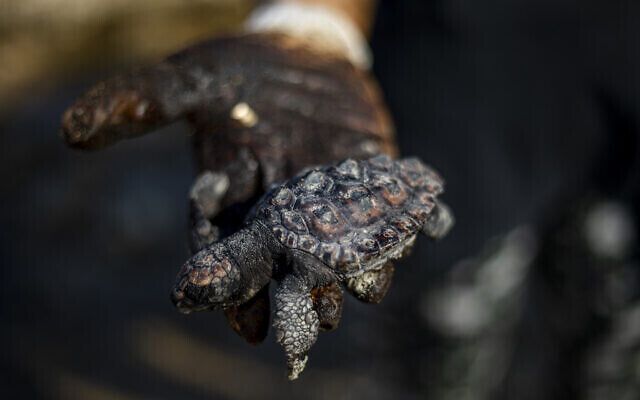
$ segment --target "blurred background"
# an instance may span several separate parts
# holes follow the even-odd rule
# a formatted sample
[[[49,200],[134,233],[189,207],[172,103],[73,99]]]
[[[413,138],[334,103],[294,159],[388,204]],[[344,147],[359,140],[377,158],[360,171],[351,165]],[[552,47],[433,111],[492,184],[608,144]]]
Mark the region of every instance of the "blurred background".
[[[419,155],[441,171],[449,186],[445,198],[457,215],[457,226],[448,238],[437,245],[422,239],[411,257],[400,264],[390,293],[380,306],[368,306],[346,297],[344,318],[338,331],[322,335],[310,354],[311,364],[298,382],[286,382],[283,356],[271,333],[263,345],[251,347],[229,329],[221,313],[178,314],[167,296],[176,272],[187,255],[187,193],[194,173],[186,124],[175,124],[157,133],[93,153],[68,150],[58,135],[61,113],[94,82],[131,67],[149,63],[204,38],[236,30],[257,2],[240,0],[4,0],[0,2],[0,209],[1,316],[0,392],[8,398],[103,399],[391,399],[442,399],[541,398],[640,399],[640,320],[638,248],[640,77],[640,6],[630,1],[525,0],[380,2],[373,31],[374,67],[396,122],[401,153]]]

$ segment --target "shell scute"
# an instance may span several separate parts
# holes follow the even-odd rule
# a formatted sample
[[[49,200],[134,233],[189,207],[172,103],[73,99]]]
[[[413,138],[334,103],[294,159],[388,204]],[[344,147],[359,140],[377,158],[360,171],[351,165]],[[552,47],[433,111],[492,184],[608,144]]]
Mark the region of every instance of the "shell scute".
[[[271,225],[277,225],[281,224],[281,218],[280,213],[276,210],[272,208],[262,208],[261,213],[262,217]]]
[[[355,248],[360,254],[362,259],[366,261],[378,255],[380,251],[380,247],[378,243],[373,237],[367,236],[361,235],[363,236],[358,236],[354,239],[353,244]]]
[[[424,207],[425,210],[428,214],[432,211],[435,206],[435,200],[433,195],[434,194],[427,191],[423,191],[416,194],[416,199],[419,204]]]
[[[414,219],[407,215],[400,215],[391,219],[390,224],[400,233],[401,237],[405,237],[414,233],[420,229],[420,226]]]
[[[393,228],[389,226],[385,226],[373,235],[382,250],[387,249],[399,243],[400,241],[400,234]]]
[[[410,205],[407,210],[407,214],[413,218],[417,221],[426,222],[429,212],[422,206]]]
[[[303,234],[308,233],[306,225],[302,216],[298,212],[289,210],[284,210],[282,213],[282,223],[284,227],[296,233]]]
[[[439,194],[443,191],[443,180],[436,171],[426,166],[418,158],[407,158],[402,160],[398,161],[399,170],[399,174],[404,181],[412,188],[426,188],[430,193]]]
[[[369,159],[369,163],[374,169],[387,172],[391,170],[393,166],[393,160],[389,156],[385,155],[379,155]]]
[[[409,197],[410,189],[399,179],[391,175],[377,174],[372,180],[372,186],[374,187],[374,191],[377,191],[386,202],[393,207],[400,207],[406,202]]]
[[[359,180],[362,176],[362,171],[360,166],[358,162],[352,159],[347,159],[341,163],[336,166],[336,172],[342,176],[350,179]]]
[[[346,231],[348,227],[347,222],[337,210],[333,204],[323,199],[312,199],[314,200],[301,202],[299,210],[310,230],[314,232],[321,239],[326,240],[330,240]]]
[[[332,178],[322,171],[318,170],[312,170],[303,178],[301,184],[306,193],[321,193],[328,190],[332,186],[333,182]]]
[[[368,189],[363,185],[352,185],[341,188],[338,195],[338,200],[343,208],[343,212],[348,215],[351,223],[356,227],[360,227],[372,224],[378,220],[383,215],[386,210],[386,205],[382,204],[376,196]]]
[[[300,235],[298,239],[298,248],[309,253],[315,253],[319,245],[319,240],[314,237],[310,235]]]
[[[293,204],[295,197],[293,193],[290,188],[284,187],[280,187],[271,199],[271,204],[275,206],[284,207]]]

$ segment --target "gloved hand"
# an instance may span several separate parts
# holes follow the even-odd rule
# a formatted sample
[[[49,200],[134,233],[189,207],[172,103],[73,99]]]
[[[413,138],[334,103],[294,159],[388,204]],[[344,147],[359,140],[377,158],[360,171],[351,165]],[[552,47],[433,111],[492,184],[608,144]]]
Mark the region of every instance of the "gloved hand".
[[[179,119],[186,119],[194,129],[193,148],[199,174],[191,191],[191,249],[195,252],[240,227],[247,212],[270,185],[293,175],[304,168],[347,158],[367,158],[377,153],[396,154],[392,125],[376,85],[367,72],[356,67],[340,54],[322,51],[305,41],[283,34],[259,33],[215,39],[191,47],[167,58],[158,64],[138,69],[98,84],[91,89],[63,114],[62,135],[70,147],[85,149],[100,149],[123,139],[139,136]],[[249,341],[254,343],[263,340],[268,329],[269,313],[268,289],[264,289],[246,304],[225,311],[232,327]],[[336,326],[342,302],[340,288],[318,291],[316,306],[324,308],[329,320],[325,325],[328,330]]]

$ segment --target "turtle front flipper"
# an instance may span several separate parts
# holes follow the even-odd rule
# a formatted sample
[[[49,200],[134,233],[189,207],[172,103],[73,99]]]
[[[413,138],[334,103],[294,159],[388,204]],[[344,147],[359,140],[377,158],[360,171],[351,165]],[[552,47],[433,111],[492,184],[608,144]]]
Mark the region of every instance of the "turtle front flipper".
[[[453,226],[455,222],[453,215],[449,207],[438,200],[432,212],[423,226],[422,232],[429,237],[435,240],[442,238],[448,233]]]
[[[229,187],[229,180],[226,174],[205,171],[197,177],[190,191],[190,250],[193,255],[205,247],[219,240],[219,229],[211,223],[211,219],[217,215],[221,208],[221,203],[223,198],[227,192]]]
[[[284,348],[287,360],[289,380],[295,380],[304,369],[308,358],[307,353],[317,339],[320,323],[318,314],[314,308],[311,293],[311,288],[304,279],[293,275],[287,275],[282,281],[275,294],[275,306],[274,327],[276,331],[276,340]]]
[[[356,276],[345,279],[347,289],[351,293],[359,300],[368,303],[376,304],[380,303],[390,288],[395,269],[392,263],[388,262],[381,269],[368,271]]]
[[[266,337],[269,329],[270,311],[269,285],[265,285],[255,296],[245,303],[237,306],[232,306],[225,309],[225,315],[230,325],[234,331],[245,339],[248,343],[255,344],[261,343]]]

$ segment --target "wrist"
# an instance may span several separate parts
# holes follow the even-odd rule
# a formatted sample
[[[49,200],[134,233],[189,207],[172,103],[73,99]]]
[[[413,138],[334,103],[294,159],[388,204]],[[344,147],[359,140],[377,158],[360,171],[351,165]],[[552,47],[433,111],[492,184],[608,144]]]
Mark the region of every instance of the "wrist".
[[[347,59],[356,66],[363,69],[370,68],[372,61],[371,53],[366,39],[360,30],[346,15],[335,9],[317,4],[306,4],[287,2],[264,5],[254,10],[245,23],[245,31],[253,33],[281,33],[299,39],[318,51],[337,54]]]

